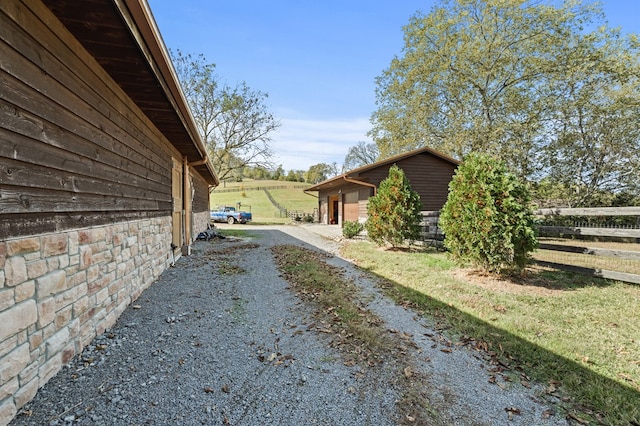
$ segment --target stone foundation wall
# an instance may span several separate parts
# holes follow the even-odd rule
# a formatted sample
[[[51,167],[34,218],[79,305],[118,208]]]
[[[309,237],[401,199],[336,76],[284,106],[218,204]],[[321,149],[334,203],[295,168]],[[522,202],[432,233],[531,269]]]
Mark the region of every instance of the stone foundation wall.
[[[22,406],[32,399],[38,390],[93,339],[111,326],[130,303],[138,298],[144,289],[150,286],[170,264],[171,217],[162,217],[45,235],[0,241],[0,424],[7,424]]]
[[[198,234],[206,230],[208,225],[210,221],[210,214],[207,210],[206,212],[194,213],[193,233],[192,240],[195,240]]]

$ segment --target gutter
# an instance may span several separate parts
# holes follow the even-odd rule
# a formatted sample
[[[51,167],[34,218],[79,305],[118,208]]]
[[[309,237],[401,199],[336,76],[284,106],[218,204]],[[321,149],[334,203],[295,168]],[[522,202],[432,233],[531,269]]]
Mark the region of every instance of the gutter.
[[[199,155],[203,159],[189,165],[206,165],[216,183],[219,184],[218,178],[208,158],[205,144],[200,135],[195,125],[195,121],[179,82],[178,78],[163,40],[148,4],[145,0],[114,0],[114,3],[131,29],[136,28],[137,32],[133,32],[134,37],[156,76],[159,84],[162,88],[177,114]]]
[[[375,184],[371,184],[371,183],[360,181],[352,178],[348,178],[345,174],[345,176],[343,176],[343,180],[346,182],[364,186],[368,187],[373,188],[373,195],[375,196],[377,193],[377,188]]]
[[[307,195],[311,196],[315,198],[318,198],[318,195],[310,194],[312,193],[306,192],[309,190],[303,190],[303,192]]]
[[[193,162],[188,162],[188,166],[190,167],[199,166],[207,163],[209,160],[207,156],[208,155],[204,155],[203,159]]]

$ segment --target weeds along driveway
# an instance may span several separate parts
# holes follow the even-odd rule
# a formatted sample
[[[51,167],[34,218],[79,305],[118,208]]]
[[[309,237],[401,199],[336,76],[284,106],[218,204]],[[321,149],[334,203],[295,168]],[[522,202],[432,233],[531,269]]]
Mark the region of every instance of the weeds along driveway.
[[[414,374],[403,370],[407,379],[419,381],[419,392],[428,403],[429,424],[495,425],[504,424],[566,424],[564,418],[538,399],[541,388],[528,388],[500,379],[496,382],[485,359],[464,346],[457,346],[430,328],[428,323],[380,295],[371,280],[338,256],[325,258],[327,263],[338,268],[361,289],[358,298],[383,320],[386,332],[409,342],[395,360],[390,359],[374,367],[343,362],[343,356],[318,321],[316,308],[298,297],[278,270],[271,251],[273,246],[292,244],[331,254],[337,253],[339,244],[301,226],[240,226],[250,234],[247,238],[195,242],[192,256],[181,259],[131,305],[112,328],[100,336],[42,389],[31,403],[24,407],[11,424],[55,425],[72,424],[103,425],[126,424],[335,425],[386,425],[421,422],[403,411],[397,404],[406,394],[398,378],[397,360],[410,365]]]

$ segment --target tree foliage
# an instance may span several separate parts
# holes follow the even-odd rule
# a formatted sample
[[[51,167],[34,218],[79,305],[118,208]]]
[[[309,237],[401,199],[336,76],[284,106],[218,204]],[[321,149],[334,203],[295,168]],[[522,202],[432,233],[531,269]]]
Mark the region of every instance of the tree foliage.
[[[357,145],[350,147],[344,161],[344,170],[350,170],[377,162],[380,153],[376,144],[374,143],[367,143],[361,140]]]
[[[367,209],[368,213],[368,218],[365,224],[365,228],[370,239],[379,245],[389,244],[394,248],[403,245],[407,240],[412,241],[417,240],[420,236],[420,223],[422,219],[422,205],[419,195],[411,188],[410,183],[403,170],[393,164],[389,171],[388,177],[381,182],[375,196],[369,198]]]
[[[210,157],[220,180],[224,180],[232,176],[246,166],[255,166],[270,167],[270,160],[273,155],[270,147],[271,133],[280,126],[279,121],[270,113],[266,104],[267,94],[250,88],[243,81],[234,87],[221,83],[215,72],[215,65],[207,63],[204,55],[193,56],[189,54],[184,54],[179,50],[171,53],[174,66],[199,131],[206,145]]]
[[[441,212],[439,223],[445,234],[445,245],[454,259],[463,262],[469,262],[490,272],[499,272],[504,269],[522,269],[528,261],[530,252],[537,246],[529,193],[527,187],[519,181],[517,177],[508,171],[504,162],[485,154],[471,153],[459,166],[449,186],[449,196]]]
[[[316,184],[334,176],[337,175],[337,167],[336,163],[329,164],[325,163],[321,163],[310,166],[309,170],[305,174],[305,181],[312,184]]]
[[[547,3],[536,0],[443,0],[427,14],[417,13],[404,28],[405,44],[402,52],[377,79],[376,95],[378,108],[372,116],[371,134],[383,158],[411,149],[429,146],[460,159],[471,152],[482,152],[502,157],[518,177],[533,180],[546,176],[561,178],[564,185],[577,196],[572,202],[577,205],[588,203],[589,197],[599,190],[637,190],[637,182],[629,177],[638,169],[640,152],[638,123],[640,119],[640,48],[636,36],[622,37],[619,31],[606,28],[603,14],[597,5],[571,1]],[[598,28],[591,32],[584,31],[587,27]]]

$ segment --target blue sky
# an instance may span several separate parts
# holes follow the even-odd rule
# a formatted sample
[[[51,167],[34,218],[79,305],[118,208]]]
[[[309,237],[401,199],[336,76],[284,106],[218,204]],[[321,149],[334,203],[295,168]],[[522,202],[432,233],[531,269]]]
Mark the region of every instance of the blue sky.
[[[245,81],[251,88],[268,93],[267,105],[283,125],[273,135],[274,164],[282,164],[285,170],[307,170],[312,164],[336,162],[340,167],[349,147],[368,140],[366,133],[370,128],[369,117],[375,109],[375,78],[388,66],[395,55],[400,55],[403,44],[402,28],[419,9],[428,14],[435,1],[429,0],[193,0],[148,0],[150,6],[167,48],[193,54],[204,54],[208,62],[215,63],[218,75],[229,84]],[[602,5],[610,26],[622,28],[624,32],[640,33],[640,3],[636,0],[603,0]]]

